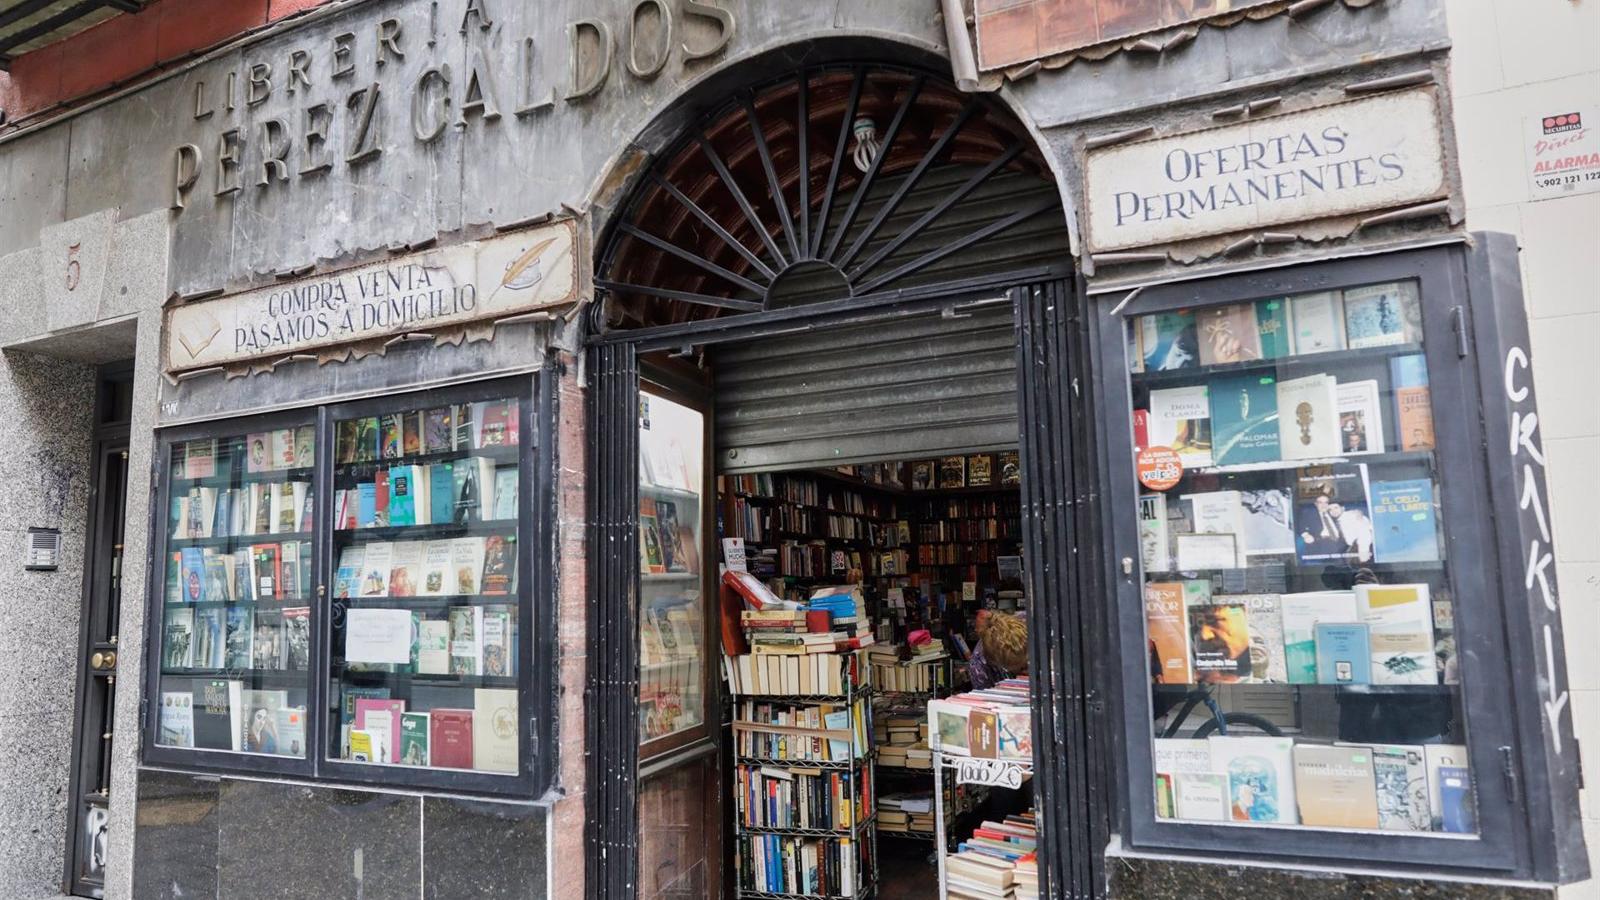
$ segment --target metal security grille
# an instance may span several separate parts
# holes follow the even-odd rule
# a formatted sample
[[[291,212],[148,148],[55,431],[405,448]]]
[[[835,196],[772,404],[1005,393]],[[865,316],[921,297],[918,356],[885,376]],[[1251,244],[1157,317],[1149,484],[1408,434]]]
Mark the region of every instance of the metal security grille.
[[[590,491],[588,526],[591,648],[585,701],[587,764],[586,895],[601,898],[634,898],[638,891],[638,719],[638,436],[639,380],[634,346],[621,344],[591,348],[588,356],[591,433],[597,436],[587,459]]]
[[[843,329],[824,329],[725,346],[713,351],[717,387],[716,442],[721,472],[741,472],[823,466],[890,457],[929,456],[1012,446],[1017,442],[1015,337],[1010,299],[1001,293],[992,301],[949,307],[920,317]]]
[[[706,116],[676,145],[657,157],[610,230],[596,266],[596,282],[614,301],[608,326],[632,329],[793,306],[799,293],[829,299],[870,296],[939,278],[955,261],[1042,228],[1061,228],[1060,197],[1030,138],[1011,115],[986,95],[964,95],[943,79],[908,69],[873,64],[825,66],[801,70],[743,92]],[[991,200],[1009,193],[1027,199],[997,206]]]

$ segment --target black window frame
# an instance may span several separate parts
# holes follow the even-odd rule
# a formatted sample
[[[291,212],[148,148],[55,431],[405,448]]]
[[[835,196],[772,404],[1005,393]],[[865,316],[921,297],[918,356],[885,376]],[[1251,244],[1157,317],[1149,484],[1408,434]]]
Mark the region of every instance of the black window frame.
[[[1119,810],[1123,844],[1131,850],[1317,863],[1508,876],[1525,872],[1531,824],[1522,791],[1516,790],[1515,749],[1522,741],[1506,711],[1515,709],[1507,601],[1497,593],[1500,577],[1491,502],[1482,486],[1488,483],[1479,382],[1470,347],[1467,276],[1459,248],[1438,247],[1220,275],[1147,287],[1133,296],[1122,290],[1094,297],[1096,354],[1103,363],[1096,384],[1105,432],[1102,481],[1106,487],[1107,571],[1119,685],[1125,793]],[[1156,818],[1152,735],[1136,499],[1140,492],[1132,462],[1132,395],[1124,328],[1130,318],[1145,314],[1403,280],[1418,282],[1435,430],[1437,471],[1451,473],[1438,483],[1449,582],[1453,587],[1465,733],[1477,800],[1479,832],[1474,838],[1388,831],[1366,833],[1292,827],[1205,825]]]
[[[150,521],[151,566],[148,578],[146,656],[141,751],[143,765],[198,773],[279,776],[335,785],[425,791],[527,800],[535,798],[552,783],[557,686],[555,545],[557,480],[555,429],[557,367],[550,363],[538,371],[477,381],[404,387],[378,396],[323,402],[288,411],[220,418],[157,430],[152,477],[156,505]],[[514,775],[357,763],[329,758],[328,712],[338,696],[331,678],[333,543],[334,423],[339,419],[424,407],[431,403],[468,402],[515,397],[519,416],[519,493],[516,603],[518,608],[519,769]],[[314,584],[311,636],[313,657],[307,675],[307,755],[304,760],[157,745],[164,611],[172,448],[181,442],[307,424],[315,426],[317,443],[312,485],[315,514],[312,536]]]

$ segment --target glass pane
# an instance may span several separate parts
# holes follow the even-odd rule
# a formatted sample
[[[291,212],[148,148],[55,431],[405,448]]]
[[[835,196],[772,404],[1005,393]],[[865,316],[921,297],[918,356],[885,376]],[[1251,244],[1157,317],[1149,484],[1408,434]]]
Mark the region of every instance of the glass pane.
[[[332,599],[331,678],[337,700],[328,713],[328,754],[333,758],[361,763],[466,770],[513,775],[519,770],[517,667],[519,631],[518,575],[519,403],[515,398],[482,402],[402,406],[387,414],[335,421],[334,512],[335,573]]]
[[[309,424],[291,428],[173,444],[168,473],[170,487],[157,744],[165,747],[305,757],[310,630],[314,575],[311,489],[316,430]]]
[[[705,715],[705,611],[701,549],[703,515],[704,423],[702,413],[666,398],[642,392],[640,412],[640,694],[639,717],[641,741],[645,743],[701,726]]]
[[[1453,630],[1455,587],[1447,576],[1437,462],[1417,283],[1408,281],[1238,302],[1131,319],[1128,324],[1146,632],[1149,652],[1158,817],[1253,826],[1475,834],[1477,827]]]

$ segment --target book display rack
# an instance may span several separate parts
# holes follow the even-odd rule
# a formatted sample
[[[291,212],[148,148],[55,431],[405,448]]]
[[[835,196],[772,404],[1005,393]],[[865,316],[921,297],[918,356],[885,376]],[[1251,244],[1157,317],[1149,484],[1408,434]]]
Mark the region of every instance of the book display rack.
[[[1152,726],[1157,818],[1274,827],[1469,834],[1477,831],[1471,772],[1467,767],[1452,585],[1441,530],[1441,480],[1416,281],[1395,281],[1138,316],[1128,321],[1134,456],[1143,490],[1138,499],[1145,621],[1158,721]],[[1162,717],[1187,698],[1223,692],[1230,698],[1301,712],[1277,717],[1226,717],[1183,732]]]
[[[871,898],[877,886],[871,669],[861,651],[842,654],[817,654],[779,661],[818,668],[821,675],[806,680],[834,693],[768,694],[735,689],[733,705],[736,882],[740,898]],[[770,657],[729,657],[729,668],[737,672],[741,658],[765,664]]]
[[[705,729],[707,683],[705,577],[700,558],[706,506],[704,499],[703,413],[668,396],[648,393],[642,396],[646,411],[640,422],[639,534],[640,607],[639,617],[640,661],[639,730],[642,753],[646,758],[697,738]]]

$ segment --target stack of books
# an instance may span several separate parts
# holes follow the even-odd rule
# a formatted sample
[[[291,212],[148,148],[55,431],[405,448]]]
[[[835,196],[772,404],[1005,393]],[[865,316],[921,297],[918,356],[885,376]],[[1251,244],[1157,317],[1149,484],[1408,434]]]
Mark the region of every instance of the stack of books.
[[[916,832],[932,833],[935,827],[932,790],[927,791],[894,793],[881,796],[878,801],[878,831],[883,832],[899,833]]]
[[[1022,677],[1005,680],[989,689],[953,695],[948,698],[932,700],[928,703],[929,728],[934,748],[946,754],[1015,761],[1021,763],[1032,763],[1031,727],[1032,719],[1028,678]]]
[[[874,735],[879,756],[878,765],[922,769],[931,769],[931,751],[927,743],[928,732],[926,722],[917,717],[889,715],[885,717]]]
[[[1007,815],[1002,822],[984,821],[969,839],[959,844],[957,853],[946,855],[945,862],[948,888],[947,897],[962,900],[988,900],[996,898],[1036,898],[1038,894],[1038,877],[1036,856],[1037,828],[1034,814]]]

